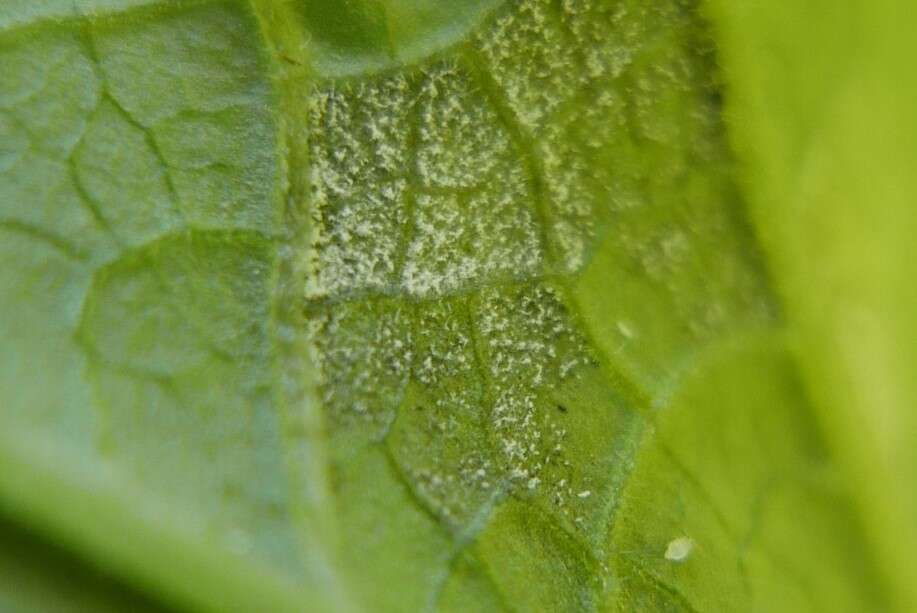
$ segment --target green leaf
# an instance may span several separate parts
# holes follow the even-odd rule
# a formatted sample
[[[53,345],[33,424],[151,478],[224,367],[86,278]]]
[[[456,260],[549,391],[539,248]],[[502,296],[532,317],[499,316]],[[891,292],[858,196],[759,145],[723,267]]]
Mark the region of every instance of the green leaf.
[[[899,605],[900,568],[881,524],[895,508],[885,476],[861,493],[849,480],[864,478],[878,442],[851,443],[858,405],[830,389],[840,378],[856,392],[899,367],[871,366],[865,379],[851,378],[823,341],[831,325],[815,321],[819,300],[802,286],[809,267],[793,265],[805,233],[770,203],[791,207],[789,177],[801,160],[767,128],[765,110],[732,102],[741,144],[766,144],[745,186],[753,205],[749,225],[722,116],[718,49],[695,2],[589,1],[203,1],[99,0],[14,2],[0,6],[0,253],[0,511],[10,520],[11,544],[0,540],[0,565],[23,554],[28,584],[0,583],[0,597],[36,611],[80,581],[91,609],[130,607],[125,598],[183,610],[448,611],[864,611]],[[740,11],[712,10],[723,33],[728,83],[758,106],[756,57],[737,51],[743,30],[775,34]],[[843,255],[846,225],[833,241],[837,275],[851,280],[858,257]],[[846,336],[845,347],[880,352],[879,337]],[[56,558],[101,569],[106,579],[71,574]],[[885,399],[906,402],[903,382],[882,379]],[[800,126],[819,116],[800,92]],[[52,552],[32,532],[60,544]]]
[[[917,125],[911,104],[917,87],[908,59],[914,57],[913,16],[898,2],[847,2],[840,11],[834,3],[783,3],[775,10],[756,4],[713,1],[710,9],[719,24],[730,97],[734,141],[750,169],[746,178],[753,217],[784,303],[796,353],[834,455],[849,479],[873,546],[880,553],[881,571],[889,580],[895,604],[900,611],[917,608],[917,588],[910,562],[917,543],[917,458],[912,442],[917,429],[917,388],[912,373],[917,353],[917,294],[914,290],[912,263],[917,255],[912,237],[917,221],[913,200],[917,187],[913,170]]]
[[[140,613],[151,613],[162,609],[142,595],[128,590],[112,578],[84,565],[82,560],[68,552],[22,532],[19,528],[4,523],[0,529],[0,609],[11,612],[40,610],[73,613],[136,611]]]

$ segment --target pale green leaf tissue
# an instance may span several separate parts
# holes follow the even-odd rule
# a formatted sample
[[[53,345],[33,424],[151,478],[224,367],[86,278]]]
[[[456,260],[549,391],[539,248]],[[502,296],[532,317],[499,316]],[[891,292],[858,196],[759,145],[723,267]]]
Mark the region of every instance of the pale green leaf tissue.
[[[917,486],[917,345],[915,136],[912,18],[898,1],[777,2],[669,0],[0,0],[0,611],[714,612],[909,611],[917,607]]]

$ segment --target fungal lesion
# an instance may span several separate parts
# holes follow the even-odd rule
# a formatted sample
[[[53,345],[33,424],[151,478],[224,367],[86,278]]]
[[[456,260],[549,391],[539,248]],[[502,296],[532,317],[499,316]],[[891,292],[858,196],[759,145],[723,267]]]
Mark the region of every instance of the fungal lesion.
[[[420,497],[449,525],[459,529],[495,498],[514,492],[529,496],[537,492],[561,504],[577,500],[571,493],[577,485],[571,462],[564,456],[567,432],[554,408],[562,405],[552,399],[551,389],[576,376],[579,369],[596,366],[589,348],[570,320],[556,292],[548,285],[524,283],[475,289],[459,295],[414,301],[388,298],[323,303],[313,316],[313,334],[322,374],[322,398],[333,430],[363,433],[366,440],[384,441]]]
[[[644,167],[612,164],[638,128],[628,96],[652,102],[662,88],[681,89],[681,77],[635,89],[625,76],[647,42],[644,11],[630,12],[627,3],[562,2],[527,0],[507,6],[445,58],[435,58],[416,66],[358,78],[320,81],[308,95],[312,217],[306,298],[318,349],[324,404],[337,428],[364,429],[391,448],[395,461],[419,494],[449,524],[462,525],[499,492],[541,497],[580,525],[586,520],[577,508],[594,504],[604,491],[568,458],[569,445],[586,445],[569,439],[568,427],[584,417],[585,399],[557,400],[558,391],[583,375],[599,382],[597,359],[566,307],[564,284],[587,265],[601,228],[615,213],[646,206]],[[624,341],[634,344],[634,326],[622,320],[617,327]],[[646,234],[640,227],[620,239],[645,245]]]
[[[310,297],[377,294],[429,298],[463,291],[502,279],[534,278],[541,272],[543,261],[532,191],[517,155],[492,111],[483,102],[472,80],[456,63],[445,60],[412,72],[352,83],[333,82],[316,88],[309,100],[313,234],[311,241],[312,272],[309,284]]]
[[[552,400],[553,390],[596,363],[590,349],[570,317],[559,294],[546,278],[545,218],[537,211],[539,194],[524,157],[546,153],[576,161],[544,140],[547,151],[522,151],[512,129],[530,129],[531,119],[520,115],[517,126],[508,125],[464,60],[445,59],[379,76],[320,82],[308,97],[312,229],[307,300],[322,379],[322,397],[334,429],[363,430],[371,440],[386,440],[396,461],[418,493],[448,525],[461,526],[497,495],[541,495],[560,508],[586,499],[575,494],[586,490],[565,454],[567,405]],[[544,2],[528,1],[508,10],[471,43],[496,76],[515,112],[540,110],[547,118],[557,107],[531,88],[529,67],[521,77],[509,73],[505,55],[543,35],[538,57],[548,61],[552,45],[567,58],[542,68],[553,72],[574,68],[555,25],[537,30]],[[563,210],[565,196],[575,193],[575,176],[550,176],[551,181],[571,183],[553,187],[548,195]],[[576,221],[569,217],[550,230],[563,234]],[[569,271],[582,264],[582,258],[569,256]],[[563,84],[550,81],[555,94]]]
[[[437,58],[413,67],[358,78],[320,81],[308,97],[313,229],[309,286],[312,297],[377,293],[427,298],[463,291],[490,283],[537,278],[548,272],[574,275],[587,264],[599,230],[595,222],[614,210],[634,205],[621,176],[606,159],[632,129],[626,97],[633,85],[617,79],[637,54],[639,37],[629,31],[646,15],[630,15],[587,1],[557,3],[547,0],[527,0],[509,5],[442,60]],[[604,54],[595,49],[610,46],[617,52]],[[641,93],[642,98],[653,98],[654,90]]]

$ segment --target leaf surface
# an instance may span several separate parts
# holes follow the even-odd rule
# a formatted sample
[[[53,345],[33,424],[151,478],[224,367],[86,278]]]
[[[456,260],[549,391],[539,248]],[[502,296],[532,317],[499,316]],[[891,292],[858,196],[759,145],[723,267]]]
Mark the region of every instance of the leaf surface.
[[[744,210],[723,125],[714,45],[694,2],[351,2],[305,2],[85,2],[8,3],[0,12],[0,162],[0,330],[5,348],[0,360],[0,500],[7,515],[40,530],[165,606],[206,610],[330,610],[863,611],[886,605],[844,477],[814,415]]]
[[[874,547],[881,553],[881,572],[890,578],[895,605],[903,611],[917,608],[917,594],[910,562],[917,540],[913,519],[917,510],[917,459],[912,442],[917,431],[917,391],[911,371],[917,345],[917,297],[913,282],[915,210],[914,145],[917,126],[910,103],[917,86],[907,63],[915,54],[912,11],[898,2],[847,2],[840,11],[831,3],[787,3],[771,10],[755,4],[712,2],[709,9],[719,29],[731,103],[729,109],[734,143],[745,160],[752,215],[768,257],[786,312],[795,352],[833,452],[851,482]]]

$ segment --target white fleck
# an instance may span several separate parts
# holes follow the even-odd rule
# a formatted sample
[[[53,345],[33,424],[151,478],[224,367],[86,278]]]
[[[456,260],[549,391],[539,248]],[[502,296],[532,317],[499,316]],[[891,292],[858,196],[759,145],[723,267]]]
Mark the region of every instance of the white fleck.
[[[666,560],[677,562],[681,562],[687,559],[691,553],[694,547],[694,543],[692,539],[686,536],[682,536],[674,539],[668,543],[664,556]]]
[[[591,490],[585,490],[578,493],[577,496],[582,499],[588,498],[591,494]]]

